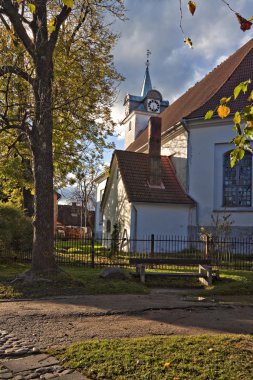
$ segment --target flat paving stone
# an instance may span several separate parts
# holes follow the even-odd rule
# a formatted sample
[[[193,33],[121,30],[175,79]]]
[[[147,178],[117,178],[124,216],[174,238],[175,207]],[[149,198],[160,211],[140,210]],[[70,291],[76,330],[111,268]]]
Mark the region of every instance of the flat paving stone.
[[[3,362],[2,364],[14,373],[17,373],[29,370],[34,369],[40,368],[53,365],[58,364],[58,360],[56,358],[49,356],[45,354],[41,354],[37,355],[33,355],[26,357],[18,359],[13,359]]]
[[[12,374],[8,372],[9,373],[2,373],[0,376],[0,380],[12,379],[10,378],[12,378]]]

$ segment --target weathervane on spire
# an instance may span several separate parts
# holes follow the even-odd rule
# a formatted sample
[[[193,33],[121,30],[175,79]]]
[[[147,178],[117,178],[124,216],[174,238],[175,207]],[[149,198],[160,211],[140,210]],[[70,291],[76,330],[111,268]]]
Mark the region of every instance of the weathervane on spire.
[[[151,54],[151,52],[148,48],[147,51],[147,57],[146,66],[149,67],[150,63],[149,58]]]
[[[148,48],[147,51],[146,56],[147,54],[146,66],[144,79],[141,92],[141,96],[144,97],[145,97],[150,90],[152,90],[152,86],[149,72],[149,68],[150,62],[149,58],[151,54],[151,52]]]

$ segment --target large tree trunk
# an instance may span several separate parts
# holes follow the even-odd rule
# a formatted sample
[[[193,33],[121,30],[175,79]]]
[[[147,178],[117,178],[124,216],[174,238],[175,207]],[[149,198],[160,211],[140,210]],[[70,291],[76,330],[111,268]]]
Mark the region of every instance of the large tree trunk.
[[[57,267],[54,256],[54,220],[53,215],[54,211],[53,198],[53,165],[52,142],[52,95],[53,65],[52,58],[47,56],[47,52],[44,56],[37,57],[36,68],[37,68],[36,79],[34,86],[35,106],[35,118],[31,138],[31,143],[33,158],[33,168],[35,184],[34,215],[34,230],[32,264],[32,272],[46,272],[55,271]]]
[[[22,189],[23,203],[23,207],[25,214],[29,217],[33,217],[34,213],[34,197],[32,194],[30,189],[27,189],[23,187]]]
[[[26,215],[30,217],[33,217],[34,213],[34,197],[30,189],[26,189],[25,187],[22,188],[23,202],[23,208]],[[33,172],[32,174],[31,161],[28,159],[22,158],[22,162],[24,170],[24,179],[29,182],[32,182]]]

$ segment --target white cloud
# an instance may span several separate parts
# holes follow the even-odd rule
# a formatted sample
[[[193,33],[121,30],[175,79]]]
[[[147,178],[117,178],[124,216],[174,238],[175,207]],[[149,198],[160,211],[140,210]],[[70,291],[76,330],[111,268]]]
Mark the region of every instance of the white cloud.
[[[123,100],[126,93],[139,96],[144,75],[147,48],[151,50],[150,70],[153,87],[160,91],[164,98],[171,102],[202,78],[223,60],[245,43],[252,37],[252,31],[242,32],[234,14],[221,0],[204,0],[197,3],[197,10],[193,18],[187,10],[187,1],[182,2],[184,11],[183,26],[186,34],[192,38],[194,45],[193,50],[186,47],[183,42],[183,36],[179,27],[180,17],[178,0],[126,0],[127,14],[129,20],[125,22],[117,22],[114,28],[121,33],[121,37],[114,51],[115,64],[120,73],[124,75],[126,79],[121,85],[118,100],[112,110],[113,117],[116,122],[122,121],[124,114]],[[252,0],[229,0],[230,6],[245,17],[251,17]],[[117,125],[118,138],[114,139],[118,147],[122,148],[124,135],[121,127]]]

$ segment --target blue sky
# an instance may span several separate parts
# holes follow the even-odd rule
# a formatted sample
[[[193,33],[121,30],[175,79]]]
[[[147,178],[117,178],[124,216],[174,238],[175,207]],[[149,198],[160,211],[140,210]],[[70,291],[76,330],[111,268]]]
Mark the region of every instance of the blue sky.
[[[121,36],[114,51],[115,67],[126,79],[120,86],[116,102],[112,109],[112,114],[115,120],[119,123],[124,117],[123,101],[126,93],[138,95],[143,81],[147,49],[151,49],[150,66],[150,71],[153,87],[160,91],[165,99],[168,99],[171,103],[189,88],[202,78],[211,70],[246,42],[253,37],[253,31],[242,32],[235,16],[222,0],[195,0],[197,7],[194,17],[190,14],[187,8],[188,0],[182,0],[183,18],[183,27],[186,35],[193,40],[194,48],[190,49],[183,42],[183,37],[179,25],[180,21],[179,0],[125,0],[128,20],[124,22],[116,22],[113,27]],[[253,0],[228,0],[231,7],[247,19],[253,15]],[[117,131],[120,135],[114,139],[117,149],[123,149],[123,140],[124,136],[122,128],[118,124]],[[105,156],[105,161],[109,162],[111,153],[107,152]]]

